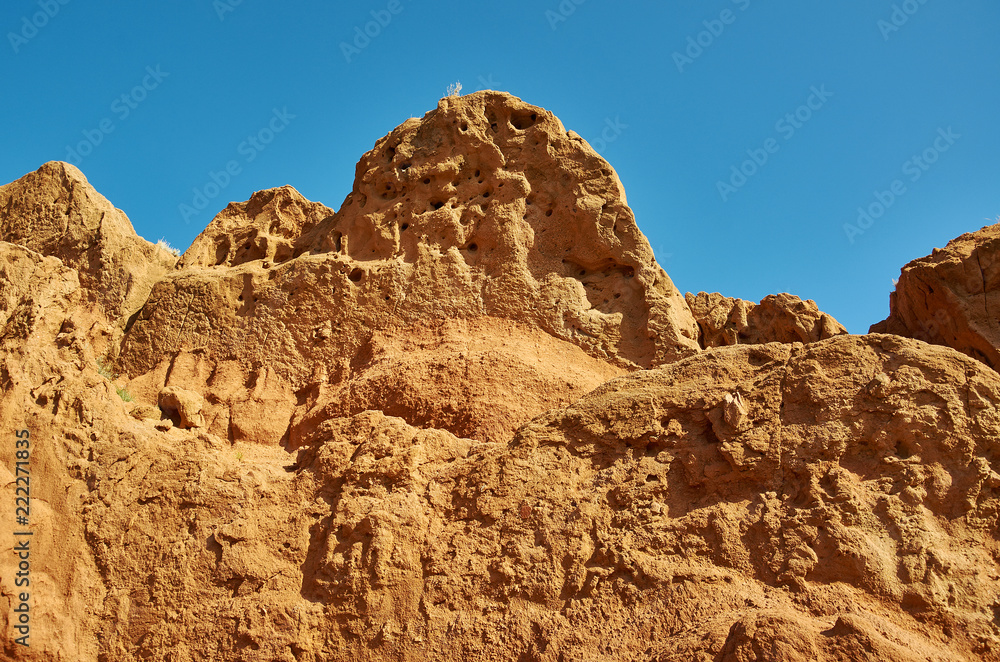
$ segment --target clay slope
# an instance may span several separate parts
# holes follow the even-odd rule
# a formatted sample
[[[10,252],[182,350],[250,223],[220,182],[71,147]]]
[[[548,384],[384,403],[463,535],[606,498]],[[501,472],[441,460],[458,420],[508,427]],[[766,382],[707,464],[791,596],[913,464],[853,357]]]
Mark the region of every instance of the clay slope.
[[[888,318],[872,326],[870,331],[892,333],[952,347],[987,364],[995,369],[1000,369],[1000,257],[1000,224],[985,227],[976,232],[964,234],[953,240],[942,250],[935,249],[931,255],[912,261],[903,268],[895,290],[890,296],[890,314]]]

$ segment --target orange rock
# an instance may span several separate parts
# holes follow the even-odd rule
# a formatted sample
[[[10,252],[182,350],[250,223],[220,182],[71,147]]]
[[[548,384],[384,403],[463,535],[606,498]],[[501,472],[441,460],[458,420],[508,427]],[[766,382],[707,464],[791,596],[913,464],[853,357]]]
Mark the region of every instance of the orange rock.
[[[687,293],[686,300],[699,326],[700,331],[699,340],[704,348],[739,344],[777,342],[797,342],[808,343],[847,333],[846,329],[828,314],[820,312],[813,300],[804,301],[787,293],[766,296],[757,304],[739,299],[725,297],[718,293],[701,292],[697,295]]]
[[[871,326],[871,332],[892,333],[952,347],[997,369],[1000,365],[1000,224],[985,227],[976,232],[964,234],[948,243],[944,249],[934,249],[931,255],[912,261],[903,267],[895,291],[890,294],[890,314],[888,318]]]
[[[327,419],[352,416],[367,410],[378,410],[389,416],[399,416],[415,427],[444,429],[458,436],[493,442],[509,441],[515,431],[544,410],[565,406],[624,371],[588,355],[579,348],[529,326],[494,317],[475,320],[457,320],[375,332],[344,379],[332,387],[320,380],[301,418],[292,428],[292,447],[298,447],[310,431]]]
[[[508,96],[489,92],[443,101],[437,111],[405,123],[362,159],[354,191],[337,214],[283,186],[224,209],[172,271],[125,230],[72,170],[55,163],[5,188],[4,232],[24,245],[0,241],[0,426],[31,431],[32,647],[12,643],[14,553],[9,518],[0,529],[0,656],[5,659],[128,660],[712,660],[873,660],[883,662],[1000,660],[997,610],[1000,500],[1000,374],[956,351],[893,335],[849,336],[811,302],[780,294],[756,305],[705,293],[682,302],[639,234],[611,168],[548,113]],[[117,270],[92,267],[109,258],[91,220],[103,216],[108,236],[138,251]],[[15,445],[0,444],[0,492],[14,504]],[[65,239],[50,226],[69,208]],[[154,415],[160,398],[178,424]],[[116,295],[93,306],[104,284]]]
[[[90,298],[102,305],[108,317],[124,326],[126,320],[144,304],[153,285],[175,265],[177,258],[168,251],[137,236],[127,216],[96,191],[76,167],[63,162],[49,162],[36,171],[0,188],[0,240],[18,244],[43,254],[61,259],[65,265],[77,270],[81,284]]]
[[[165,387],[158,393],[158,406],[167,413],[177,414],[180,427],[187,428],[204,427],[204,421],[201,412],[204,403],[200,394],[179,387]]]

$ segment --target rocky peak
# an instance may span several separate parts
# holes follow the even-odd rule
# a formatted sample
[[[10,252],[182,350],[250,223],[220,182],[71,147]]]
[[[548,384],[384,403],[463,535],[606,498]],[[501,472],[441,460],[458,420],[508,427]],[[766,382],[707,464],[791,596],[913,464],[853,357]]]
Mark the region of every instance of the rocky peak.
[[[65,162],[50,162],[21,178],[0,188],[0,239],[62,260],[65,265],[78,271],[80,282],[92,300],[100,304],[110,319],[121,323],[144,303],[154,283],[175,265],[176,259],[171,253],[137,236],[127,216],[93,188],[80,170]]]
[[[687,293],[686,300],[699,326],[700,332],[699,340],[703,348],[741,344],[758,344],[770,342],[799,343],[811,343],[837,335],[846,334],[847,330],[831,316],[820,311],[814,300],[804,300],[787,293],[765,296],[759,304],[714,293],[702,292],[696,295]]]
[[[286,186],[255,192],[247,202],[232,202],[212,220],[208,227],[197,237],[178,263],[178,268],[197,266],[236,266],[250,262],[260,261],[262,266],[282,263],[299,255],[303,251],[297,248],[303,235],[334,214],[333,210],[319,203],[308,201],[294,187]]]

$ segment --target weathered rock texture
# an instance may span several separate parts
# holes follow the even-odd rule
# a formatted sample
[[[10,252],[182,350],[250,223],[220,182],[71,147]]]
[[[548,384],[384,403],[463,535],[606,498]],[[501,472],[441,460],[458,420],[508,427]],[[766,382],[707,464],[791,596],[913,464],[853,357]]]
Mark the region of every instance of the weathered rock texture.
[[[234,356],[247,370],[267,358],[281,378],[299,386],[315,365],[334,373],[338,359],[355,356],[373,329],[412,325],[429,319],[497,317],[522,322],[579,347],[592,356],[623,367],[652,366],[697,351],[697,327],[679,291],[655,261],[647,240],[639,231],[618,178],[606,162],[548,112],[501,93],[485,92],[462,98],[447,98],[422,120],[410,119],[377,143],[359,162],[354,188],[338,213],[305,199],[289,186],[258,193],[244,204],[232,204],[213,221],[182,257],[179,270],[158,284],[125,339],[120,366],[133,376],[151,370],[157,357],[189,347],[202,347],[219,356]]]
[[[702,292],[696,295],[689,293],[685,297],[699,327],[699,343],[705,348],[741,344],[758,344],[770,342],[796,342],[809,343],[847,333],[846,329],[829,315],[820,311],[813,300],[804,301],[795,296],[785,293],[765,296],[759,304],[739,299],[725,297],[720,294]]]
[[[22,428],[31,433],[31,648],[14,644],[15,557],[9,516],[0,529],[0,659],[97,661],[564,660],[928,662],[999,660],[1000,375],[957,351],[891,335],[848,336],[826,323],[810,303],[783,296],[755,308],[700,295],[690,310],[654,262],[608,166],[543,111],[496,92],[446,99],[438,110],[402,126],[362,159],[354,192],[336,215],[285,186],[227,207],[170,272],[153,284],[137,316],[92,304],[94,278],[121,292],[131,274],[161,268],[158,256],[116,272],[0,241],[0,424],[8,441]],[[724,340],[735,308],[748,311],[732,346],[698,349],[696,320]],[[0,483],[5,504],[14,504],[14,443],[0,444]],[[753,311],[769,306],[779,312],[769,321]]]
[[[51,162],[16,181],[0,187],[0,240],[15,243],[43,254],[59,258],[66,266],[77,270],[81,285],[92,300],[102,305],[108,317],[115,321],[123,320],[139,309],[146,301],[152,287],[178,261],[169,251],[137,236],[127,216],[96,191],[77,168],[67,163]]]
[[[949,346],[980,360],[995,369],[1000,369],[1000,224],[985,227],[975,232],[964,234],[948,243],[944,250],[934,249],[931,255],[912,261],[903,268],[895,290],[890,296],[890,314],[888,318],[872,326],[871,332],[886,332],[920,339],[930,343]]]

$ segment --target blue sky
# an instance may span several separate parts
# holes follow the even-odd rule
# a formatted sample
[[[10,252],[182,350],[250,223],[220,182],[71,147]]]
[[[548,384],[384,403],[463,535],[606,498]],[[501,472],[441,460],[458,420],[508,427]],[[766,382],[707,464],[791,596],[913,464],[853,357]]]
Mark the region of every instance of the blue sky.
[[[170,3],[67,0],[6,0],[0,9],[0,52],[5,98],[0,107],[0,182],[12,181],[50,160],[75,160],[94,186],[128,214],[139,234],[184,249],[229,200],[246,200],[254,191],[290,183],[306,196],[336,209],[350,190],[358,158],[393,127],[433,108],[450,83],[460,80],[466,93],[485,87],[504,90],[556,113],[566,126],[590,141],[617,168],[642,231],[680,291],[712,291],[756,301],[769,293],[788,292],[813,300],[857,334],[888,313],[888,294],[901,266],[960,234],[994,222],[1000,214],[1000,38],[1000,5],[993,0],[842,0],[838,2],[729,0],[616,3],[600,0],[481,3],[369,0],[349,3],[249,0],[179,0]],[[239,167],[222,175],[231,160]]]

